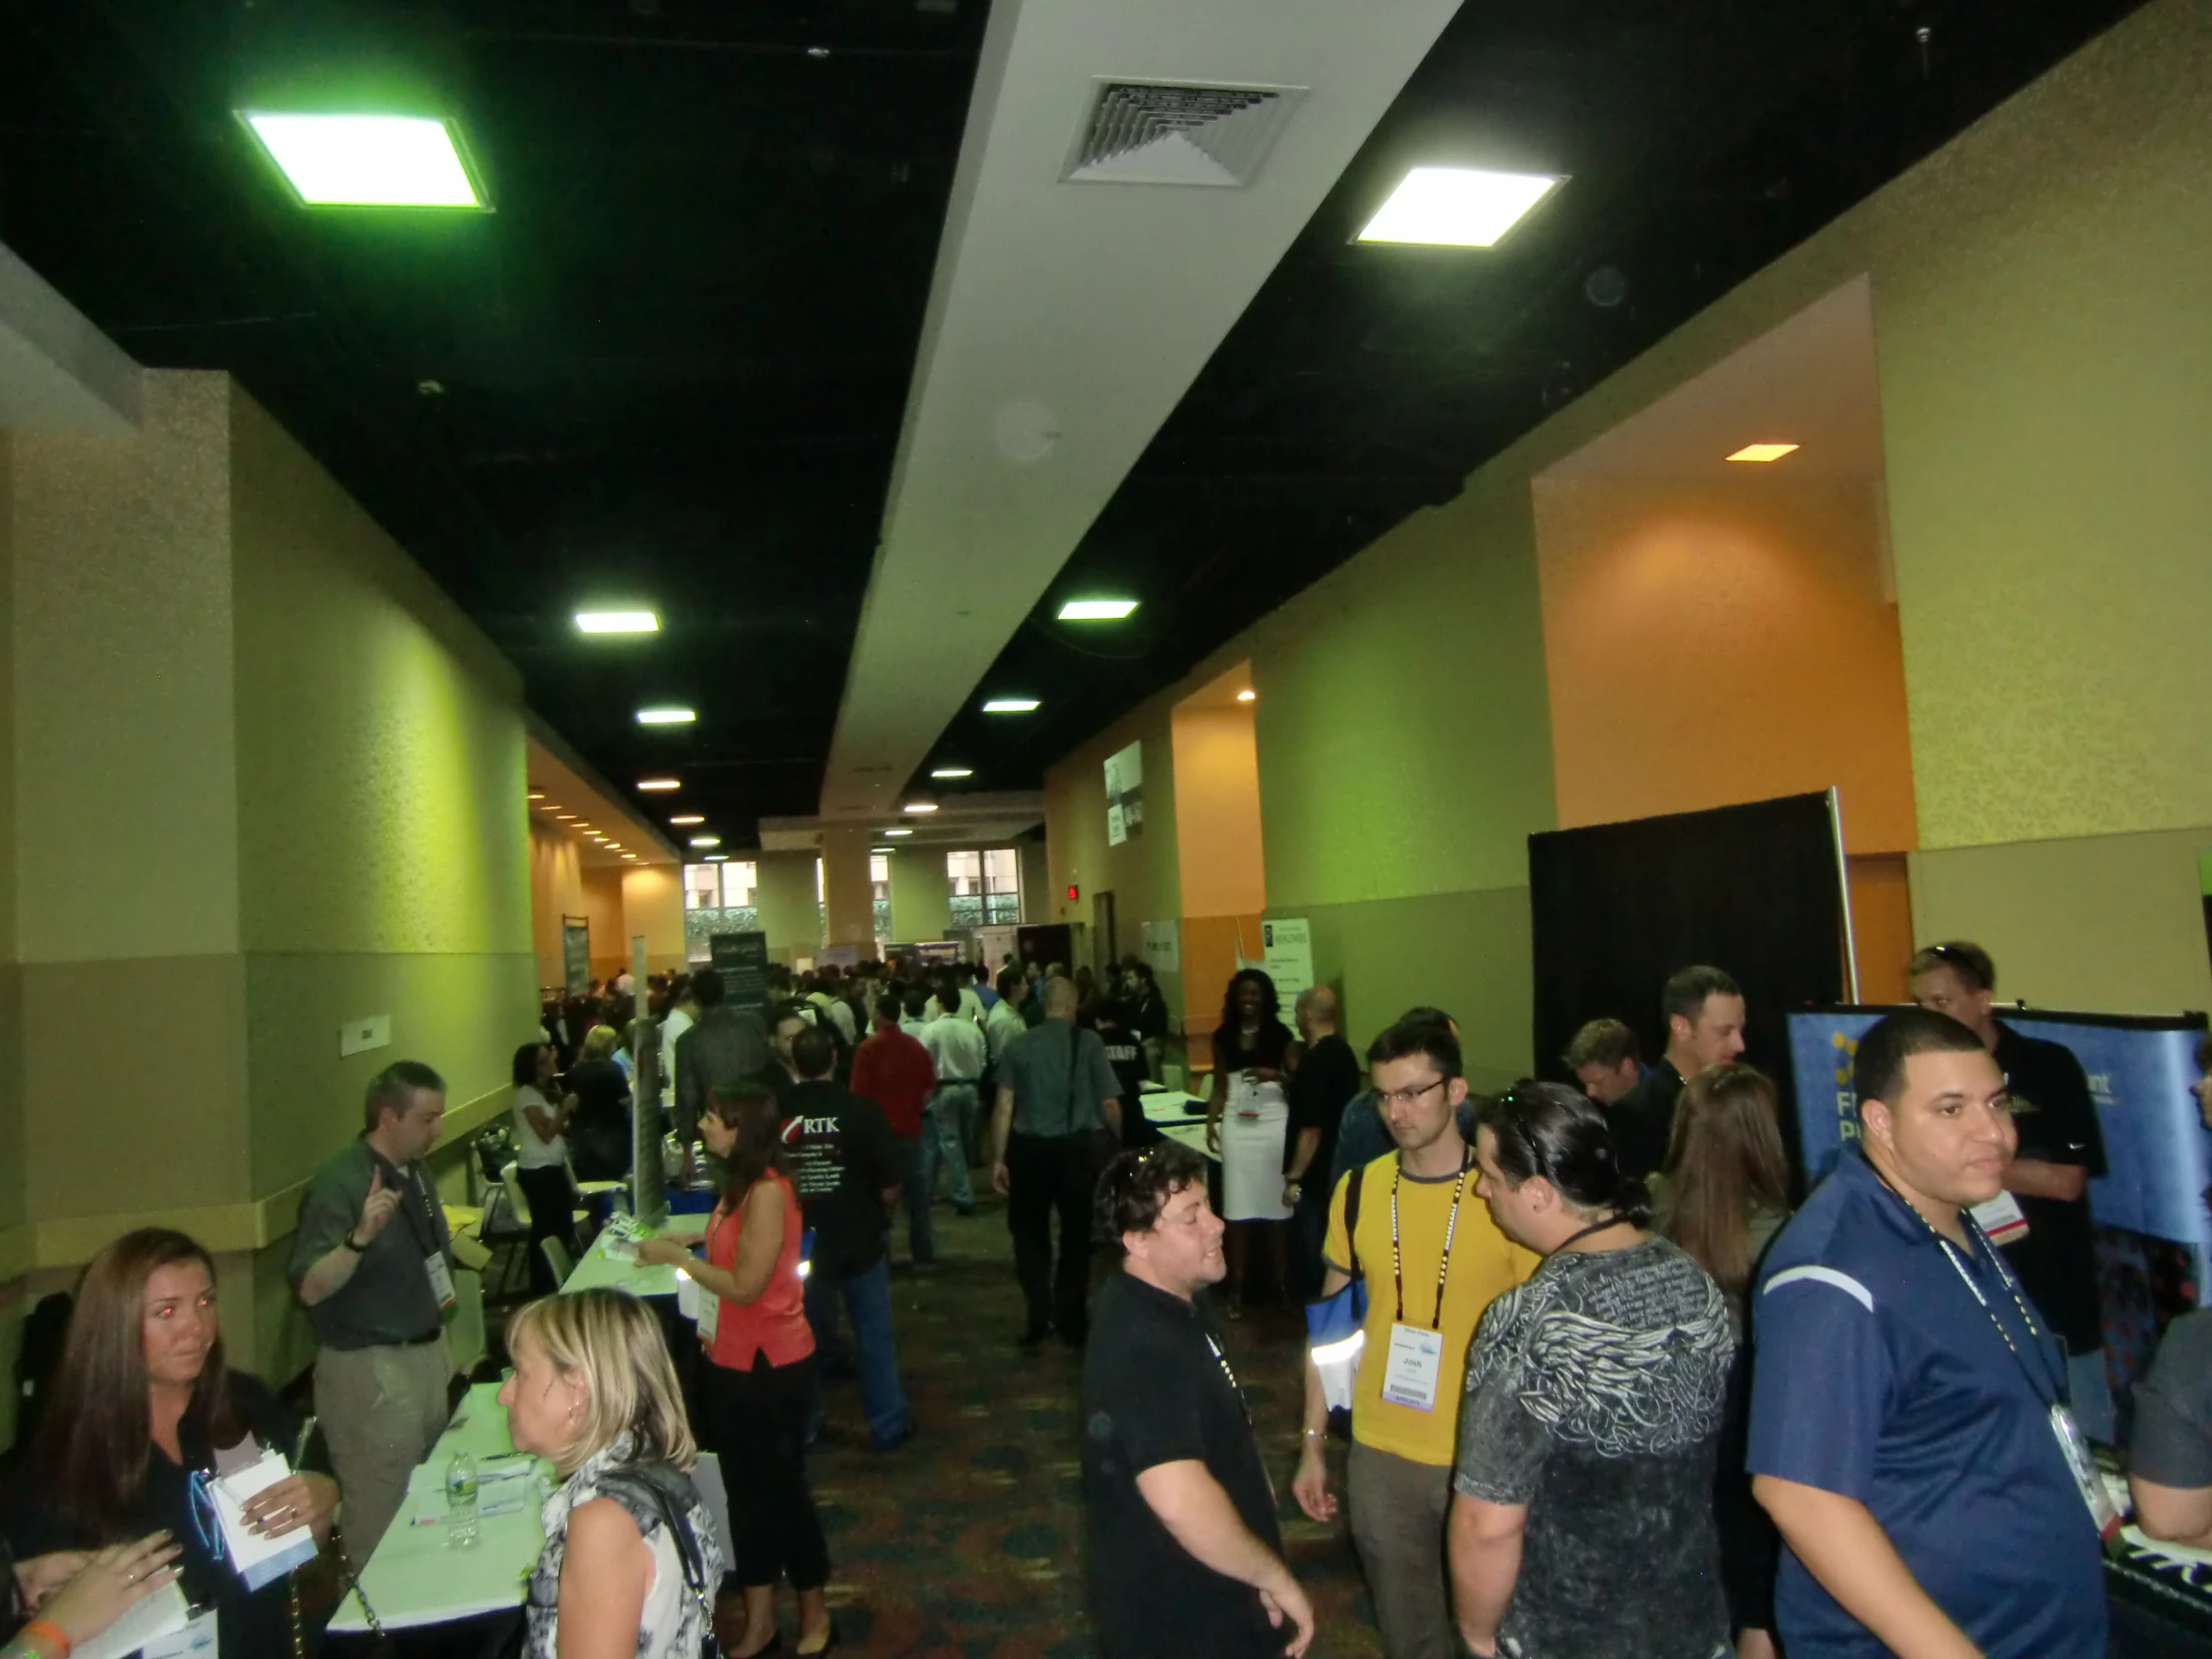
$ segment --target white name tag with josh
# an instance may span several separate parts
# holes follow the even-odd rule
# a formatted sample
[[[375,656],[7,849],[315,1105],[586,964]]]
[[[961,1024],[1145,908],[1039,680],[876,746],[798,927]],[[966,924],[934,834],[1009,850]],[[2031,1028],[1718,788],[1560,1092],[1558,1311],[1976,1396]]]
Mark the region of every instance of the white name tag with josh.
[[[441,1250],[424,1258],[425,1272],[436,1303],[441,1312],[449,1311],[454,1307],[456,1299],[454,1285],[450,1270]]]
[[[217,1612],[211,1608],[190,1619],[182,1630],[148,1641],[139,1651],[141,1659],[218,1659]]]
[[[1382,1400],[1422,1410],[1432,1410],[1437,1399],[1442,1376],[1443,1340],[1438,1332],[1393,1323],[1381,1393]]]
[[[2004,1245],[2025,1237],[2028,1231],[2028,1225],[2023,1212],[2013,1194],[2001,1190],[1994,1198],[1972,1208],[1971,1213],[1977,1223],[1993,1243]]]

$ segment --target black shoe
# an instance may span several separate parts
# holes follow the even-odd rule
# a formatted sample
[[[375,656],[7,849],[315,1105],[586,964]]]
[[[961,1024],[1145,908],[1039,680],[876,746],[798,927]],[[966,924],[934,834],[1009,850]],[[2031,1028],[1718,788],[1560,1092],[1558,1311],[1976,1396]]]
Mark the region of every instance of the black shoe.
[[[767,1642],[747,1655],[740,1655],[734,1644],[729,1650],[732,1659],[766,1659],[770,1656],[781,1655],[784,1646],[782,1632],[779,1628]]]
[[[1018,1340],[1018,1346],[1024,1350],[1034,1350],[1045,1342],[1052,1333],[1052,1328],[1048,1325],[1029,1327]]]
[[[805,1659],[821,1659],[840,1645],[841,1634],[833,1620],[830,1625],[827,1639],[821,1648],[805,1651]],[[794,1653],[801,1652],[795,1645]]]
[[[872,1448],[879,1452],[888,1452],[898,1449],[918,1435],[919,1427],[918,1421],[913,1415],[909,1414],[903,1426],[896,1436],[889,1442],[870,1441]]]
[[[1081,1350],[1087,1340],[1087,1327],[1071,1331],[1063,1329],[1060,1333],[1064,1345],[1071,1350]]]
[[[964,1218],[971,1217],[975,1214],[976,1206],[971,1202],[964,1205],[954,1204],[955,1214],[959,1217]]]

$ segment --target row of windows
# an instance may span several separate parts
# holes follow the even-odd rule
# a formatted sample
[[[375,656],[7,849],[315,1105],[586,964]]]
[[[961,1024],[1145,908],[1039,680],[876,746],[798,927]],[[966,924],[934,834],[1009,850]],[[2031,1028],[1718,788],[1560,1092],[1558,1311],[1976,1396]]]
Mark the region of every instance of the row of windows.
[[[946,854],[951,927],[1019,924],[1019,855],[1014,848],[952,850]],[[758,862],[733,858],[725,862],[688,864],[683,868],[686,912],[719,911],[714,919],[729,928],[731,911],[758,918]],[[878,937],[887,940],[890,935],[889,858],[877,853],[870,857],[871,894]],[[822,862],[816,859],[818,903],[823,897]],[[687,927],[696,936],[705,936],[705,929]],[[755,919],[744,924],[749,928],[759,925]]]

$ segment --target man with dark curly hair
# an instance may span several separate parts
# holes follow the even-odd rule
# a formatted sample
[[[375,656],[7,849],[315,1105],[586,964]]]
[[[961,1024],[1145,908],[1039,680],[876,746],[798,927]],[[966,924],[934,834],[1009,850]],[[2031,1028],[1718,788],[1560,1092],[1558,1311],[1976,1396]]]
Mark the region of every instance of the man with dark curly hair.
[[[1208,1205],[1206,1160],[1177,1142],[1163,1142],[1117,1155],[1099,1182],[1094,1203],[1100,1232],[1122,1252],[1122,1267],[1098,1296],[1082,1382],[1083,1462],[1093,1613],[1107,1659],[1139,1655],[1215,1659],[1304,1654],[1313,1632],[1312,1605],[1286,1566],[1271,1486],[1252,1431],[1249,1410],[1201,1291],[1225,1277],[1224,1225]]]

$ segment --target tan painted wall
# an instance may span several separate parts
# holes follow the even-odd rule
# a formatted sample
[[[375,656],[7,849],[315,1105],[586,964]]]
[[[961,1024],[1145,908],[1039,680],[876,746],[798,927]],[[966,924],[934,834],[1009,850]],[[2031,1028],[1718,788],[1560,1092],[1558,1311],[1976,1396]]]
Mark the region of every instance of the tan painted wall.
[[[21,1063],[20,994],[15,900],[16,819],[14,710],[13,449],[9,433],[0,430],[0,1377],[12,1378],[28,1303],[23,1271],[30,1261]],[[0,1388],[0,1446],[13,1442],[15,1406],[14,1389]]]
[[[643,864],[623,870],[621,880],[626,949],[631,936],[642,934],[647,942],[649,972],[680,972],[685,965],[684,915],[680,865]]]
[[[899,942],[917,942],[944,938],[949,925],[949,881],[943,848],[933,847],[894,851],[889,857],[892,938]]]
[[[575,841],[565,834],[549,831],[533,820],[529,827],[529,849],[533,942],[537,983],[541,987],[565,986],[564,918],[586,914],[579,855]]]
[[[587,866],[581,869],[580,883],[583,897],[583,912],[588,919],[593,977],[603,980],[617,975],[630,959],[629,937],[623,903],[621,872],[598,866]]]
[[[1716,482],[1605,480],[1537,483],[1534,498],[1559,826],[1566,829],[1840,789],[1849,851],[1899,851],[1915,845],[1913,782],[1897,604],[1886,595],[1878,483],[1750,477]]]
[[[2183,830],[1920,851],[1911,858],[1914,912],[1919,943],[1965,937],[1983,945],[1997,963],[1999,997],[2065,1010],[2133,1014],[2168,1014],[2212,1008],[2212,952],[2208,952],[2197,864],[2199,849],[2212,844],[2212,824]]]

